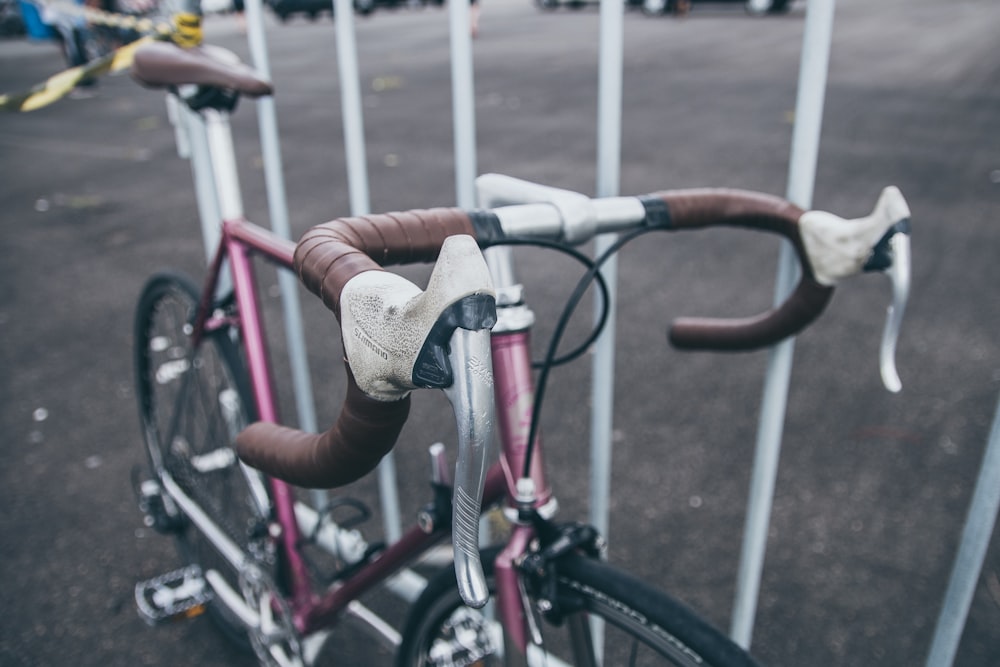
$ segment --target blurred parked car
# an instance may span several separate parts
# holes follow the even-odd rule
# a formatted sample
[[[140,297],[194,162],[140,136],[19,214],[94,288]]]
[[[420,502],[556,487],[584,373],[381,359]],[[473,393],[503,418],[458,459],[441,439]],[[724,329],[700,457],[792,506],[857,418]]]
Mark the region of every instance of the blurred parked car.
[[[630,4],[640,6],[645,14],[654,15],[668,13],[684,13],[695,0],[653,0],[628,0]],[[792,0],[710,0],[714,2],[742,2],[748,14],[755,15],[775,14],[787,12],[792,4]]]
[[[285,22],[291,15],[299,13],[307,15],[312,20],[316,19],[320,13],[328,12],[333,15],[333,0],[264,0],[280,21]],[[429,4],[439,6],[443,4],[444,0],[352,0],[352,5],[355,12],[362,15],[367,15],[373,12],[377,8],[386,8],[390,9],[407,6],[421,6]]]

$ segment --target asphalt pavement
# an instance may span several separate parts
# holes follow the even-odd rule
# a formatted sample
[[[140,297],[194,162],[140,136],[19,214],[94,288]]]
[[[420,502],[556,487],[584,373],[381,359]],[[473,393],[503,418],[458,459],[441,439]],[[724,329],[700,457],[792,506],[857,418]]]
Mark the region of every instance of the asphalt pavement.
[[[769,665],[922,665],[926,657],[1000,392],[1000,52],[1000,5],[990,0],[840,0],[836,18],[813,205],[848,217],[865,216],[886,184],[900,187],[913,212],[913,285],[898,356],[903,391],[892,395],[880,385],[876,352],[890,288],[880,275],[852,279],[840,287],[823,318],[798,338],[753,648]],[[15,666],[247,665],[251,658],[231,649],[205,618],[152,629],[137,618],[133,585],[180,564],[169,540],[144,527],[133,496],[134,471],[143,464],[131,369],[133,307],[143,282],[155,269],[172,266],[196,275],[204,262],[188,163],[177,154],[162,95],[119,76],[103,78],[92,97],[64,100],[36,112],[0,115],[0,419],[4,463],[0,471],[0,664]],[[724,629],[729,625],[768,353],[684,354],[668,348],[664,328],[677,315],[749,315],[770,304],[779,245],[771,236],[728,230],[647,238],[624,249],[620,263],[609,559],[678,595]],[[785,195],[804,18],[802,2],[786,15],[754,19],[732,4],[697,3],[685,19],[626,12],[620,191],[626,195],[681,187],[728,186]],[[598,9],[540,11],[527,0],[485,0],[474,46],[477,171],[504,173],[592,194],[596,188]],[[356,22],[372,212],[454,204],[456,198],[446,9],[378,10]],[[294,234],[351,211],[346,172],[334,26],[329,16],[280,22],[266,18],[289,212]],[[586,358],[554,373],[543,424],[556,492],[566,519],[587,516],[590,365]],[[1000,540],[993,536],[955,665],[995,666],[1000,649]],[[396,454],[403,505],[415,509],[428,499],[426,445],[451,437],[440,398],[421,396]],[[580,270],[534,250],[518,254],[518,268],[539,321],[535,344],[540,350]],[[341,380],[333,319],[303,292],[304,316],[321,423],[333,419]],[[25,90],[64,67],[56,45],[22,39],[0,39],[0,92]],[[233,119],[247,216],[266,225],[268,213],[255,104],[243,101]],[[261,270],[284,414],[294,422],[273,274]],[[389,664],[345,625],[328,651],[346,665]],[[209,16],[207,39],[247,57],[246,39],[232,16]],[[367,478],[342,491],[378,506],[377,485]],[[381,539],[378,512],[364,531],[370,541]],[[396,621],[405,608],[374,596]]]

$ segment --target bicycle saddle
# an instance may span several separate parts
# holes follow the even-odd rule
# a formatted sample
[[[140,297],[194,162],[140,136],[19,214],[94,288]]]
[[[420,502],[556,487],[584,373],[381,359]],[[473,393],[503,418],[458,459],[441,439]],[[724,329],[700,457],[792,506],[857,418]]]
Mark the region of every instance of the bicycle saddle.
[[[232,52],[217,46],[205,45],[189,48],[183,48],[171,42],[156,41],[140,47],[135,53],[131,69],[131,76],[142,85],[152,88],[170,88],[185,85],[209,86],[222,88],[255,98],[271,94],[274,90],[271,82],[258,76],[254,70],[245,64]]]

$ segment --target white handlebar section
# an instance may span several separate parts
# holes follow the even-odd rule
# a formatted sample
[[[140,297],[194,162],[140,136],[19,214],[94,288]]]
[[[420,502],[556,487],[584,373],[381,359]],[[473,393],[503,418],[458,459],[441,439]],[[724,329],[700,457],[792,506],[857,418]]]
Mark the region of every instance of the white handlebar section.
[[[646,218],[646,210],[638,197],[609,197],[592,199],[580,193],[539,184],[495,173],[480,175],[476,180],[478,205],[493,209],[506,235],[542,238],[564,241],[576,245],[588,241],[598,234],[618,231],[632,227]]]

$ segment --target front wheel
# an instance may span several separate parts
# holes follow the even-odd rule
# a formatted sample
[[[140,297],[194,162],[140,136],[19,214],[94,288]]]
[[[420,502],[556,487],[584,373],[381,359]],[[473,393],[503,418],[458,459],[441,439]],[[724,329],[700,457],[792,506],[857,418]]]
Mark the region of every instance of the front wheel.
[[[756,664],[752,658],[718,631],[700,619],[677,601],[603,562],[577,555],[560,558],[557,568],[557,597],[560,609],[571,610],[556,624],[541,621],[542,645],[528,647],[528,665],[583,665],[600,664],[622,666],[671,665],[676,667],[751,666]],[[464,606],[458,592],[453,571],[446,569],[432,579],[411,610],[397,657],[397,667],[425,667],[447,665],[504,666],[504,632],[498,623],[483,612]],[[592,618],[603,620],[603,663],[594,657],[593,642],[590,632]],[[498,549],[483,552],[482,559],[491,595],[495,592],[494,563]]]

